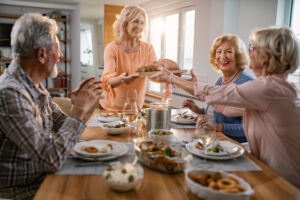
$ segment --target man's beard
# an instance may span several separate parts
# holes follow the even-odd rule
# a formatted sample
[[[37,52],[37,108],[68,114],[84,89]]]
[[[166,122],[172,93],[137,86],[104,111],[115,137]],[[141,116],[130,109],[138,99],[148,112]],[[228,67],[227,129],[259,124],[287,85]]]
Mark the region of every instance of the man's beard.
[[[55,66],[54,66],[52,71],[49,75],[48,77],[51,78],[56,78],[58,74],[58,68],[56,63]]]

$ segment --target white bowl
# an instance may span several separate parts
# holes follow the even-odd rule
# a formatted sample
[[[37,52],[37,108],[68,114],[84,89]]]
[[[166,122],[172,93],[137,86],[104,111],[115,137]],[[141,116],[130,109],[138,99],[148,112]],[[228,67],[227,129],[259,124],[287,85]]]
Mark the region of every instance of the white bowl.
[[[214,190],[195,182],[189,178],[188,173],[190,172],[194,172],[197,174],[211,174],[216,171],[202,170],[192,169],[188,169],[186,170],[185,171],[185,180],[188,187],[191,191],[191,192],[197,196],[202,199],[211,200],[222,200],[226,199],[227,200],[245,200],[249,198],[254,192],[249,184],[241,178],[233,174],[226,173],[224,172],[219,172],[221,173],[223,178],[230,176],[234,177],[239,183],[240,185],[246,189],[246,191],[237,193],[227,193],[216,190]]]
[[[155,130],[150,130],[148,133],[149,138],[153,140],[154,141],[161,141],[165,143],[165,144],[169,144],[173,142],[174,142],[175,139],[174,136],[173,132],[171,130],[163,129],[153,129]],[[169,132],[172,134],[166,135],[157,135],[153,133],[158,131]]]
[[[127,126],[118,128],[110,127],[112,128],[108,127],[105,127],[105,125],[114,126],[118,125],[119,123],[123,123],[122,124],[126,122],[120,121],[113,121],[115,122],[104,123],[100,125],[101,128],[109,134],[112,135],[118,135],[128,130],[129,128],[129,127],[126,123],[126,125]]]
[[[134,165],[134,166],[130,163],[117,163],[117,164],[113,166],[109,170],[110,166],[104,171],[103,176],[108,185],[114,190],[121,192],[124,192],[129,191],[135,188],[137,184],[141,181],[144,175],[144,171],[142,167],[138,164]],[[124,168],[126,169],[126,173],[121,173]]]

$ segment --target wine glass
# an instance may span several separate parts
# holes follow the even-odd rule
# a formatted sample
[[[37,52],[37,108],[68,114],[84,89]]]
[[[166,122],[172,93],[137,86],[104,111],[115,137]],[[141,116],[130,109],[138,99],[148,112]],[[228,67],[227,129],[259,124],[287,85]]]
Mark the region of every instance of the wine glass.
[[[129,132],[128,141],[132,142],[131,141],[131,130],[133,126],[132,125],[134,124],[139,113],[136,102],[137,94],[136,90],[132,90],[134,91],[128,91],[127,93],[126,102],[124,103],[123,110],[121,114],[121,117],[125,120],[129,127]]]
[[[163,103],[167,103],[169,105],[171,104],[173,100],[172,95],[173,97],[173,92],[171,88],[168,89],[170,90],[166,90],[166,87],[163,91],[162,101]]]
[[[199,138],[199,142],[202,144],[204,153],[204,159],[206,163],[207,161],[206,159],[207,155],[207,147],[215,140],[216,136],[216,125],[214,121],[214,117],[213,116],[205,115],[198,115],[196,126],[196,131],[195,135],[198,140]],[[210,166],[209,165],[207,162],[204,166],[201,166],[206,168]]]

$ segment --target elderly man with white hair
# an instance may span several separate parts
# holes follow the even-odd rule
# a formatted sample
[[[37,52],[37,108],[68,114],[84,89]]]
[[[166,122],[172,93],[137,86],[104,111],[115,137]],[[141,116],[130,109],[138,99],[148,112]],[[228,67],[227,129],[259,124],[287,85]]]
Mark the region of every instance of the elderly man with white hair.
[[[102,83],[92,78],[88,79],[82,82],[77,89],[71,92],[72,107],[69,116],[62,112],[58,105],[52,102],[50,95],[41,83],[46,77],[55,77],[57,74],[57,63],[63,55],[61,51],[58,39],[56,35],[58,29],[55,21],[36,13],[29,13],[24,15],[15,22],[11,35],[11,44],[14,57],[10,65],[0,78],[0,198],[27,199],[31,199],[47,174],[57,171],[64,161],[72,148],[78,140],[85,128],[84,119],[85,115],[94,103],[98,101],[101,96],[102,90]]]

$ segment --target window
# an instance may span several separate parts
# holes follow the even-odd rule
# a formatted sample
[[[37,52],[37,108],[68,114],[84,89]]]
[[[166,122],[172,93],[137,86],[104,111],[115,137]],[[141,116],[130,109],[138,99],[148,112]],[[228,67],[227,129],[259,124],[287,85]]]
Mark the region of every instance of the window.
[[[294,31],[300,41],[300,23],[299,25],[300,17],[300,0],[294,0],[293,2],[291,16],[291,27],[293,31]],[[300,91],[300,70],[299,66],[298,68],[293,74],[289,75],[288,80],[296,84]]]
[[[80,59],[81,65],[93,65],[93,53],[92,36],[92,28],[93,28],[92,24],[80,24]]]
[[[196,11],[192,10],[184,13],[184,22],[185,26],[184,31],[183,50],[183,68],[188,70],[192,69],[193,65],[193,61],[194,45],[194,39],[193,41],[194,35],[194,30],[195,16],[195,12]]]
[[[195,11],[193,8],[185,8],[169,13],[158,16],[150,17],[150,27],[149,42],[153,45],[157,58],[167,58],[177,62],[180,68],[189,70],[192,69],[193,64],[194,42],[194,33]],[[148,87],[148,91],[160,93],[162,89],[160,84],[149,81]]]

